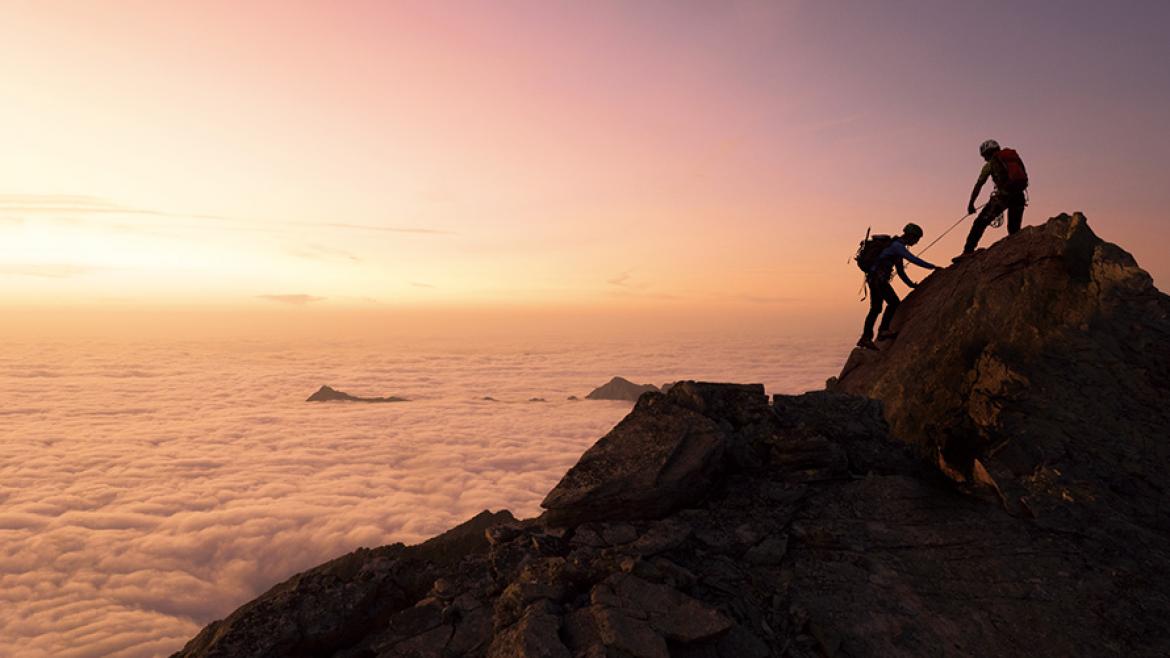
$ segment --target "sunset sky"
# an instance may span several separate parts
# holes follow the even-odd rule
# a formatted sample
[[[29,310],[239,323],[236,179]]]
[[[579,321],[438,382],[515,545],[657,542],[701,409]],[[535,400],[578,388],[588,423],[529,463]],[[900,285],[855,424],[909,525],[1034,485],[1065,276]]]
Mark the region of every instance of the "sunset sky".
[[[1033,180],[1025,224],[1065,211],[1084,210],[1098,234],[1129,249],[1163,289],[1170,278],[1168,159],[1170,155],[1170,2],[766,2],[25,2],[7,1],[0,28],[0,308],[199,305],[263,309],[525,306],[690,309],[734,308],[795,315],[855,310],[859,273],[846,262],[868,225],[887,233],[912,220],[926,227],[926,244],[961,216],[979,167],[978,144],[991,136],[1021,151]],[[943,263],[959,250],[966,223],[924,256]]]

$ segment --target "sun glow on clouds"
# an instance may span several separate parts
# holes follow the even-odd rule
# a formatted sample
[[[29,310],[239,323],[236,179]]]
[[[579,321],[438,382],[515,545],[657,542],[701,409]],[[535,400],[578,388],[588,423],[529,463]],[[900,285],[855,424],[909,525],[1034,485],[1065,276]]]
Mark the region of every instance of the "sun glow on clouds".
[[[308,230],[317,241],[336,235],[358,234],[425,236],[442,234],[429,229],[304,221],[273,224],[255,219],[186,214],[123,206],[99,198],[45,195],[36,196],[0,196],[0,216],[8,220],[0,244],[0,276],[17,277],[6,291],[9,302],[68,303],[104,297],[125,298],[148,302],[233,301],[284,295],[272,289],[342,290],[350,297],[367,289],[387,289],[384,277],[346,249],[308,241],[302,235]]]

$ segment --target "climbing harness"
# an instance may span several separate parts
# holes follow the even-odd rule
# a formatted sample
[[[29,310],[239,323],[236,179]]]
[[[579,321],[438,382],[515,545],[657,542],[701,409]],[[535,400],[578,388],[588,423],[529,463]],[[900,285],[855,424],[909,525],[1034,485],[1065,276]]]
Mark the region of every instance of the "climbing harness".
[[[1005,215],[1007,211],[1006,207],[988,224],[992,228],[1000,228],[1003,224]],[[1022,193],[1024,198],[1024,206],[1028,206],[1029,198],[1028,191],[1024,190]]]

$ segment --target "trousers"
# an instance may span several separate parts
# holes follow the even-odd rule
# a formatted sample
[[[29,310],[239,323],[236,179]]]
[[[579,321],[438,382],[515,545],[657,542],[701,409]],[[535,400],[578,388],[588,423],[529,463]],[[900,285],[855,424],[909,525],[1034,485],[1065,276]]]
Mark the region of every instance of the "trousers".
[[[874,335],[874,324],[879,314],[883,315],[878,332],[884,332],[888,330],[894,314],[900,303],[900,299],[895,292],[889,280],[880,276],[871,274],[866,279],[866,283],[869,288],[870,298],[870,308],[866,317],[862,335],[863,339],[872,339]],[[885,308],[883,313],[883,303]]]
[[[984,232],[993,220],[1007,210],[1007,225],[1009,235],[1019,231],[1022,225],[1022,219],[1026,201],[1023,193],[997,193],[993,195],[974,221],[964,246],[963,253],[969,253],[974,252]]]

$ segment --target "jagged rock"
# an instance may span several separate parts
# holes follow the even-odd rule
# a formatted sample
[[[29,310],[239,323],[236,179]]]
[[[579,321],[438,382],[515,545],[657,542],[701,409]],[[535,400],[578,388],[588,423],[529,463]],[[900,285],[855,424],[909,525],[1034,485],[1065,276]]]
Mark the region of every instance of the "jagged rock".
[[[749,549],[744,556],[744,560],[750,564],[771,565],[780,564],[787,552],[787,536],[772,536],[766,538],[758,544]]]
[[[601,641],[605,647],[620,652],[618,655],[628,655],[634,658],[669,658],[669,651],[665,640],[649,626],[648,621],[624,610],[599,605],[592,608],[593,618]]]
[[[328,656],[335,658],[538,656],[584,658],[735,658],[916,655],[1071,656],[1165,656],[1170,648],[1170,533],[1164,521],[1170,506],[1165,480],[1168,345],[1166,301],[1118,249],[1093,239],[1082,219],[1065,217],[1021,232],[954,268],[933,275],[908,297],[895,322],[903,333],[880,353],[854,354],[834,390],[765,399],[762,387],[681,382],[667,394],[646,393],[623,421],[588,451],[546,499],[548,513],[526,521],[487,513],[422,545],[363,549],[293,577],[200,633],[179,656]],[[847,393],[855,386],[870,391],[876,400]]]
[[[595,389],[587,395],[585,399],[597,400],[637,401],[642,394],[648,392],[659,392],[658,388],[653,385],[641,385],[635,384],[621,377],[615,376],[607,383]]]
[[[1026,514],[1079,531],[1124,532],[1139,544],[1145,531],[1170,532],[1170,507],[1151,503],[1165,498],[1165,474],[1170,468],[1170,443],[1165,440],[1170,414],[1170,300],[1155,289],[1150,278],[1125,251],[1096,237],[1080,214],[1056,216],[1043,225],[1029,227],[956,266],[928,277],[900,306],[893,325],[899,338],[879,353],[852,354],[834,388],[882,400],[893,434],[915,445],[954,479],[989,489],[1013,513]],[[1099,507],[1092,515],[1111,523],[1091,527],[1084,513]]]
[[[633,544],[633,550],[642,555],[649,556],[670,550],[679,546],[691,535],[692,531],[691,527],[675,519],[668,519],[653,524],[646,533],[639,537]]]
[[[501,631],[495,638],[488,653],[488,658],[571,658],[569,651],[559,639],[559,632],[561,624],[559,617],[540,606],[533,606],[527,610],[521,619],[514,625]]]
[[[613,575],[598,587],[609,586],[617,599],[619,607],[639,617],[645,616],[652,628],[667,640],[684,643],[693,643],[720,635],[731,627],[732,623],[725,615],[668,586],[648,582],[631,574]]]
[[[685,408],[691,409],[716,421],[724,423],[737,430],[760,423],[771,423],[774,419],[762,384],[714,384],[690,381],[682,381],[675,384],[667,395],[669,400]]]
[[[482,533],[491,525],[516,521],[507,510],[495,514],[485,511],[461,525],[420,545],[409,547],[397,544],[371,550],[363,548],[289,579],[234,612],[224,620],[211,622],[175,656],[285,656],[293,658],[327,655],[375,636],[394,615],[415,608],[434,583],[433,570],[460,558],[488,550],[488,544]]]
[[[542,502],[550,524],[579,523],[586,520],[632,518],[661,515],[701,495],[711,483],[726,444],[725,437],[715,424],[701,415],[678,407],[658,396],[639,403],[638,408],[584,454],[580,460]]]
[[[524,528],[518,524],[501,523],[490,526],[486,529],[484,533],[486,540],[492,545],[496,545],[509,542],[523,534]]]
[[[323,385],[305,401],[310,402],[347,401],[380,403],[383,402],[401,402],[408,401],[407,399],[395,396],[383,397],[364,397],[354,396],[344,392],[336,390],[327,385]]]

